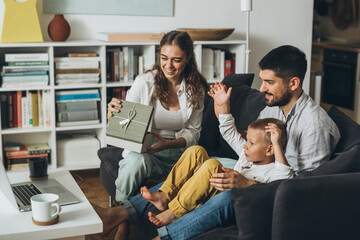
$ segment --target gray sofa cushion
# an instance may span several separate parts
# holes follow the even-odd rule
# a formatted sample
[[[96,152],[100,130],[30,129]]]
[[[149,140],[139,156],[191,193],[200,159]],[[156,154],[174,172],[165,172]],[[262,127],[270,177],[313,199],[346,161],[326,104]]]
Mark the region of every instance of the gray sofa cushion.
[[[341,137],[336,147],[335,152],[337,153],[346,151],[356,145],[360,145],[360,125],[355,122],[350,118],[334,106],[331,106],[330,111],[329,109],[328,114],[338,127],[341,135]]]

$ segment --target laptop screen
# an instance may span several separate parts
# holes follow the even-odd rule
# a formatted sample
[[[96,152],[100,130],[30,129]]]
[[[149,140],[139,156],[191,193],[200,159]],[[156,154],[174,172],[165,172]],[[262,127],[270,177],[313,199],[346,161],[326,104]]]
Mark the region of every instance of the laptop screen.
[[[17,210],[19,210],[18,206],[11,187],[10,184],[8,177],[3,164],[1,160],[0,167],[0,190],[4,195],[11,203],[16,209]]]

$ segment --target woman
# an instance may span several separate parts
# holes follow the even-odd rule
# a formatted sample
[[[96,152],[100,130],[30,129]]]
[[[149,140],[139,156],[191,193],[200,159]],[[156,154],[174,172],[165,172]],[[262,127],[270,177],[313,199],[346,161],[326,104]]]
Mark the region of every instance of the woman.
[[[193,49],[193,43],[189,35],[185,32],[172,31],[164,35],[160,43],[160,61],[154,65],[153,69],[137,77],[127,95],[125,100],[153,106],[154,110],[152,122],[152,130],[155,137],[153,145],[149,147],[147,153],[138,153],[125,150],[123,154],[124,159],[119,162],[119,166],[118,177],[115,182],[116,186],[116,200],[121,201],[125,200],[136,192],[139,188],[144,180],[150,178],[157,178],[168,174],[183,152],[188,147],[196,144],[200,136],[203,106],[203,100],[207,87],[207,83],[205,79],[198,71]],[[112,118],[113,112],[118,112],[115,106],[122,108],[120,99],[113,98],[108,105],[108,119]]]

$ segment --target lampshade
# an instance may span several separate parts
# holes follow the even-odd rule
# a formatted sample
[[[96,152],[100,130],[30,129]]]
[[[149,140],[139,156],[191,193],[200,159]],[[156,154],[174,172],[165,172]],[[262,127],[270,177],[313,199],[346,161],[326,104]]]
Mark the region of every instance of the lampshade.
[[[252,11],[252,0],[241,0],[241,4],[240,7],[241,11],[245,12],[248,11]]]

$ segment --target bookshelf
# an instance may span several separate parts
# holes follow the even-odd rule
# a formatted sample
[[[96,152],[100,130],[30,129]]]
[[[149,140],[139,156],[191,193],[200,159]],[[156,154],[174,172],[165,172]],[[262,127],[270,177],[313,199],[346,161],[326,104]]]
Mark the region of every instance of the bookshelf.
[[[156,55],[158,46],[156,42],[128,42],[114,43],[95,41],[77,41],[55,42],[33,43],[0,44],[0,65],[4,67],[5,63],[4,57],[5,53],[48,53],[49,57],[49,82],[48,86],[38,87],[26,87],[4,88],[0,87],[0,95],[8,92],[40,90],[46,90],[50,91],[50,118],[51,122],[50,126],[24,127],[0,129],[0,144],[3,148],[4,144],[9,141],[25,143],[39,143],[44,142],[48,143],[51,148],[51,163],[48,167],[53,169],[62,168],[72,170],[98,168],[100,163],[96,153],[93,157],[86,159],[81,159],[71,164],[59,164],[58,155],[57,143],[63,134],[81,134],[88,133],[96,136],[100,143],[100,147],[105,147],[105,135],[107,122],[106,118],[107,114],[107,90],[113,88],[130,87],[133,81],[121,82],[107,82],[107,62],[106,53],[108,49],[114,48],[118,48],[126,46],[134,48],[135,53],[140,54],[144,57],[144,69],[150,69],[156,60]],[[55,92],[62,90],[80,90],[82,89],[98,89],[101,98],[99,103],[100,123],[88,125],[70,126],[56,127],[56,121]],[[100,66],[101,70],[99,83],[59,85],[55,85],[55,75],[54,58],[64,56],[70,52],[79,53],[84,53],[95,52],[100,58]],[[199,69],[201,69],[202,59],[201,59],[203,47],[218,48],[235,53],[235,73],[245,73],[245,59],[246,41],[238,40],[232,40],[230,41],[194,41],[194,49]],[[0,154],[1,159],[5,159],[3,149]],[[219,79],[212,79],[210,83],[216,81],[221,81],[220,77]]]

